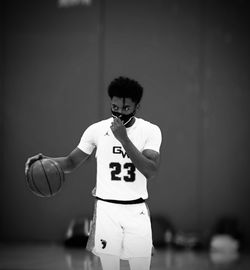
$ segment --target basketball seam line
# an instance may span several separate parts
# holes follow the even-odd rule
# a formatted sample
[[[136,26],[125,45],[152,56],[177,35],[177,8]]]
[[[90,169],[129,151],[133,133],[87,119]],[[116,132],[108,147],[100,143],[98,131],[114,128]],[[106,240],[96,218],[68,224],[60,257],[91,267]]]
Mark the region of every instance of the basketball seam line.
[[[39,189],[34,180],[33,173],[33,169],[34,169],[32,165],[31,170],[31,176],[33,185],[34,185],[38,192],[38,196],[39,194],[39,193],[44,196],[47,196]]]
[[[53,195],[50,183],[49,182],[46,172],[43,165],[42,161],[40,160],[42,166],[46,179],[49,189],[51,196]]]
[[[51,161],[59,174],[60,178],[60,186],[59,191],[61,188],[62,183],[63,185],[64,179],[64,173],[59,170],[57,166],[59,165],[53,160],[51,160]]]

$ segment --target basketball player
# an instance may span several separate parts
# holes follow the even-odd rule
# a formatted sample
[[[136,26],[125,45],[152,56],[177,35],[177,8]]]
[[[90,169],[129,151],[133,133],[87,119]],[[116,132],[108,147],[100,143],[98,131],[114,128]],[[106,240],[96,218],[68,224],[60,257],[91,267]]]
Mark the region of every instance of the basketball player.
[[[148,197],[147,184],[155,175],[159,166],[160,156],[161,132],[158,126],[135,116],[140,107],[140,103],[143,93],[143,88],[137,81],[124,77],[120,77],[113,80],[108,87],[108,92],[110,99],[112,117],[89,126],[83,134],[77,147],[66,157],[53,158],[62,168],[65,173],[69,173],[82,164],[96,148],[97,171],[96,187],[93,193],[96,199],[96,206],[91,230],[87,248],[100,257],[103,270],[120,270],[120,259],[128,259],[131,270],[146,270],[150,269],[152,246],[152,236],[149,212],[145,201]],[[26,163],[26,174],[32,162],[45,156],[40,154],[28,159]]]

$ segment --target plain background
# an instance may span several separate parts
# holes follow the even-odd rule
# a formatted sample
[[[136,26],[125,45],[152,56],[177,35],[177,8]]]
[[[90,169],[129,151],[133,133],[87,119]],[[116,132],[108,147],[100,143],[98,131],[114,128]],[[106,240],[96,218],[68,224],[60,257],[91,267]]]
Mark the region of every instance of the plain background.
[[[161,167],[157,178],[148,184],[150,196],[149,203],[152,215],[161,215],[170,220],[178,231],[208,234],[216,222],[223,216],[235,217],[238,221],[240,230],[249,244],[250,240],[250,213],[249,194],[250,190],[249,137],[250,71],[249,52],[250,45],[249,32],[249,9],[245,0],[208,0],[204,1],[160,0],[106,0],[76,1],[78,5],[61,8],[56,0],[16,0],[12,1],[1,1],[1,54],[0,58],[1,78],[1,127],[0,225],[0,240],[5,241],[25,241],[40,240],[59,241],[63,239],[69,223],[73,218],[84,216],[91,217],[94,203],[91,192],[95,184],[95,162],[94,158],[67,177],[62,191],[53,198],[45,199],[34,196],[27,188],[24,175],[24,164],[29,156],[41,152],[49,156],[64,156],[77,146],[83,132],[90,124],[110,116],[107,86],[113,78],[122,75],[137,79],[143,86],[145,91],[139,116],[160,126],[163,135]]]

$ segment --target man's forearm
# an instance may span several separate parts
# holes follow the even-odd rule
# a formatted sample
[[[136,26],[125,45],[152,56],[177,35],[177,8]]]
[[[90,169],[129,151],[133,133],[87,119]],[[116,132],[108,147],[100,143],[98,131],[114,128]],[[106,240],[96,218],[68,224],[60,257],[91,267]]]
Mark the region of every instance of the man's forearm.
[[[62,169],[64,172],[65,173],[70,173],[77,168],[85,161],[89,158],[90,155],[82,151],[77,147],[71,153],[66,156],[62,157],[47,157],[43,155],[44,158],[48,158],[52,159],[59,164]]]
[[[73,171],[73,169],[74,169],[72,164],[71,164],[69,159],[67,158],[69,157],[49,157],[42,154],[42,158],[47,158],[53,160],[58,163],[59,167],[60,166],[64,173],[69,173]]]
[[[71,173],[74,169],[74,168],[70,161],[67,157],[54,157],[56,158],[51,158],[56,162],[57,162],[64,172],[65,173]]]
[[[148,179],[152,178],[155,174],[157,170],[157,166],[156,163],[148,158],[139,151],[131,141],[129,138],[127,138],[121,142],[127,154],[137,169]]]

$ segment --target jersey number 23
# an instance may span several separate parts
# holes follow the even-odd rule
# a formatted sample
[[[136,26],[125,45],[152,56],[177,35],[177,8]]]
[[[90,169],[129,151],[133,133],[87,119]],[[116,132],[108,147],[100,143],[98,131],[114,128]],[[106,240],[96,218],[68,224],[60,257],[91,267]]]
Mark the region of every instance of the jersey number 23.
[[[122,166],[120,163],[116,162],[111,162],[109,165],[110,170],[111,168],[111,179],[112,181],[116,181],[125,180],[123,181],[130,182],[134,182],[135,180],[135,171],[136,169],[133,163],[126,163]],[[123,176],[123,180],[122,177],[120,175],[120,174],[123,169],[125,169],[127,174]]]

